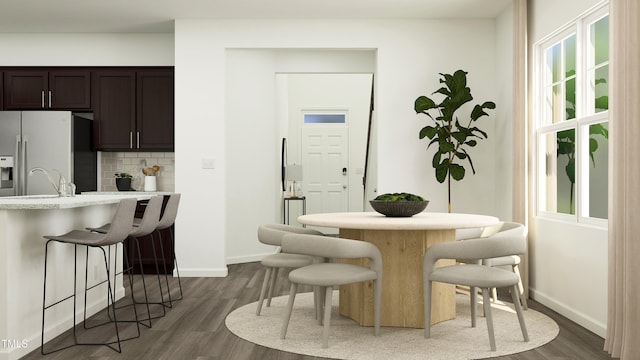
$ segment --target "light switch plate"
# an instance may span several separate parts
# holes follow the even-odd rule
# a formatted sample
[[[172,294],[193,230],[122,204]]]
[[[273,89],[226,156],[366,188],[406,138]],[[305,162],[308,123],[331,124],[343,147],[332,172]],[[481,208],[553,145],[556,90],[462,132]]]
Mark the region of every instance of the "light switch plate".
[[[215,169],[215,159],[202,159],[202,169]]]

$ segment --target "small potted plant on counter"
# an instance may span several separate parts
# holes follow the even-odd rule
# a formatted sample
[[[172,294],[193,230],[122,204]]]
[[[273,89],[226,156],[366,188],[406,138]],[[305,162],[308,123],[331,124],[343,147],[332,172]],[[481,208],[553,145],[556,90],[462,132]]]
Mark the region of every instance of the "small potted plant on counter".
[[[115,173],[116,186],[119,192],[120,191],[131,191],[131,189],[132,175],[128,173],[124,172]]]

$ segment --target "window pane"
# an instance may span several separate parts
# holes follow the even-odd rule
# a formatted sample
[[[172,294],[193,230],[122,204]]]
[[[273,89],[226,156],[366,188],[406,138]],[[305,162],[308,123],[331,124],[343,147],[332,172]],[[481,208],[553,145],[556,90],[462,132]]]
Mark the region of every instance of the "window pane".
[[[541,208],[546,211],[569,214],[574,214],[575,174],[575,129],[570,129],[548,134],[544,136],[544,142],[543,146],[546,154],[544,161],[543,168],[546,174],[543,204]]]
[[[550,74],[551,83],[554,83],[560,80],[561,76],[561,68],[560,64],[561,56],[561,49],[560,44],[557,44],[552,47],[546,50],[546,56],[547,70]]]
[[[331,123],[331,124],[340,123],[344,124],[346,121],[346,114],[304,114],[304,123],[310,124],[311,123],[318,124],[322,123],[326,124]]]
[[[566,95],[565,93],[566,101],[566,118],[567,120],[576,118],[576,78],[571,79],[566,81]]]
[[[576,75],[576,36],[572,34],[572,36],[564,40],[565,52],[565,77],[568,78]]]
[[[609,38],[609,20],[608,15],[591,25],[590,32],[592,43],[595,53],[595,61],[594,66],[602,63],[608,61],[608,53],[609,48],[608,44]]]
[[[608,123],[590,125],[589,130],[589,151],[590,155],[589,178],[589,212],[588,216],[591,217],[606,219],[608,218]]]
[[[608,72],[610,66],[606,65],[595,70],[594,73],[592,87],[593,85],[595,99],[594,100],[593,108],[595,113],[603,111],[608,110]]]
[[[566,111],[564,102],[561,97],[562,96],[561,87],[560,83],[553,86],[548,88],[547,87],[546,101],[547,105],[546,124],[560,122],[565,119],[565,111]]]

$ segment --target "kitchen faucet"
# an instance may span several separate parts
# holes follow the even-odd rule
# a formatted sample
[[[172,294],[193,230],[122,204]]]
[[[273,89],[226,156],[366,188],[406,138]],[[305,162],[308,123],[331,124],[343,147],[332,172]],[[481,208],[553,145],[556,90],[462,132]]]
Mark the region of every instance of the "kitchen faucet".
[[[67,196],[67,184],[66,180],[60,172],[54,169],[60,175],[59,180],[57,185],[49,173],[43,168],[39,167],[35,167],[30,170],[28,175],[31,176],[36,172],[39,171],[45,174],[48,180],[54,188],[60,197]]]

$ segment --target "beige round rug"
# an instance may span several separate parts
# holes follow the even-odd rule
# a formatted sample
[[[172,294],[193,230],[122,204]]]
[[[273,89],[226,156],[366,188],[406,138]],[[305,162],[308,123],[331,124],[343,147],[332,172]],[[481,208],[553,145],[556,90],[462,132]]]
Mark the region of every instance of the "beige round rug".
[[[559,331],[558,325],[546,315],[531,309],[524,311],[530,342],[524,342],[516,315],[511,305],[499,302],[492,304],[497,351],[490,350],[485,318],[478,316],[476,329],[470,327],[470,311],[468,295],[457,295],[457,318],[437,324],[432,327],[430,339],[424,339],[424,330],[386,327],[381,327],[380,336],[374,337],[372,327],[361,327],[353,320],[340,316],[336,304],[333,308],[328,349],[321,349],[322,326],[314,319],[313,298],[312,293],[303,293],[297,295],[286,339],[281,340],[279,336],[288,295],[274,298],[270,307],[263,307],[261,316],[255,316],[257,303],[251,303],[235,310],[226,317],[226,325],[231,332],[243,339],[263,346],[289,352],[320,357],[342,359],[479,359],[518,353],[538,347],[554,339]],[[334,291],[333,305],[338,303],[338,291]]]

